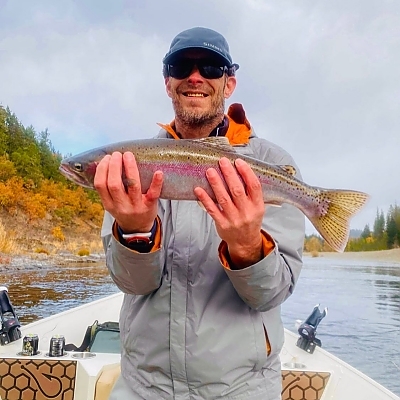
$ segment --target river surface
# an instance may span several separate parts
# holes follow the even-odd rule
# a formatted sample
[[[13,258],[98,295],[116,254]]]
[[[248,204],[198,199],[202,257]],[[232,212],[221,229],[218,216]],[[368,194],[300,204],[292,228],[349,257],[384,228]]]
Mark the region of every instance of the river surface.
[[[328,307],[328,314],[319,325],[317,335],[320,339],[324,348],[373,378],[400,396],[400,264],[347,260],[337,260],[326,258],[306,258],[304,267],[294,294],[283,305],[283,319],[286,328],[295,331],[295,320],[306,319],[316,304],[321,304],[321,309]],[[21,321],[25,324],[118,291],[110,278],[103,263],[95,265],[75,265],[31,270],[7,271],[0,271],[0,285],[8,286],[11,299]]]
[[[398,395],[400,395],[400,264],[347,260],[337,260],[326,258],[304,258],[304,267],[294,293],[283,305],[283,318],[285,326],[295,332],[295,319],[305,319],[309,316],[315,305],[320,304],[321,309],[328,307],[328,313],[317,328],[317,336],[322,342],[322,347],[374,379]]]

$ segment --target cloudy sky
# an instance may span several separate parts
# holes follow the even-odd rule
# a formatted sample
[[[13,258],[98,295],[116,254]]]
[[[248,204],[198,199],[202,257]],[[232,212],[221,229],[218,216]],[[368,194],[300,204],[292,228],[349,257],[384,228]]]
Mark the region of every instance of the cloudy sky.
[[[0,0],[0,104],[11,109],[25,126],[32,125],[38,132],[48,128],[53,146],[63,154],[74,154],[105,144],[127,139],[150,138],[158,132],[157,122],[170,122],[173,117],[170,101],[165,93],[161,61],[175,35],[182,30],[195,26],[204,26],[218,30],[228,39],[234,61],[240,64],[237,89],[227,103],[242,102],[248,117],[258,135],[279,144],[293,155],[307,183],[324,187],[362,190],[372,195],[369,203],[352,221],[352,227],[361,229],[368,223],[372,227],[378,207],[386,213],[390,204],[400,203],[400,4],[397,0],[172,0],[115,0],[111,1],[97,0]]]

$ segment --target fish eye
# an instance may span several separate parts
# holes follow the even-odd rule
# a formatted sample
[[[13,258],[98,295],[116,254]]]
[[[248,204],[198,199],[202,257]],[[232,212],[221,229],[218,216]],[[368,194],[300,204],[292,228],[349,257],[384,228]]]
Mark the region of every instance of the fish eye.
[[[82,164],[80,163],[74,163],[74,167],[77,171],[81,172],[83,169]]]

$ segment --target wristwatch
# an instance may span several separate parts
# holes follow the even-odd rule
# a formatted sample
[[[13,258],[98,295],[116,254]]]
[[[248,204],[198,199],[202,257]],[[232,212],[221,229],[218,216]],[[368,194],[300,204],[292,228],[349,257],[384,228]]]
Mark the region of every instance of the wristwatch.
[[[118,225],[117,227],[118,235],[121,243],[130,249],[145,253],[150,251],[154,243],[154,239],[157,228],[157,221],[155,220],[152,228],[150,232],[142,233],[124,233],[122,229]]]
[[[148,245],[152,243],[152,232],[147,232],[149,233],[138,233],[126,234],[122,233],[122,237],[126,243],[131,245],[138,244],[146,244]]]

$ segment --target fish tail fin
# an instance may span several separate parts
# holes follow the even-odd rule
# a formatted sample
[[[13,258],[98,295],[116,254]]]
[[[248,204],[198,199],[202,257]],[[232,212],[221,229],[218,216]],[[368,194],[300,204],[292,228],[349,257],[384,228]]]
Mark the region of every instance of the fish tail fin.
[[[348,240],[350,228],[350,218],[363,207],[369,197],[367,194],[361,192],[346,190],[325,190],[320,193],[324,202],[329,204],[327,211],[324,215],[312,216],[309,217],[310,221],[332,249],[339,252],[343,252],[346,246]]]

